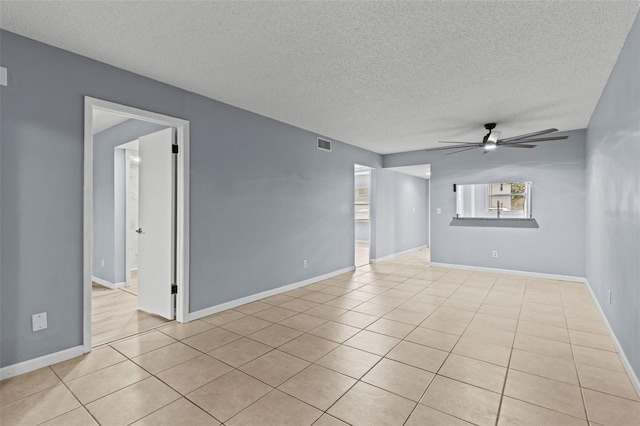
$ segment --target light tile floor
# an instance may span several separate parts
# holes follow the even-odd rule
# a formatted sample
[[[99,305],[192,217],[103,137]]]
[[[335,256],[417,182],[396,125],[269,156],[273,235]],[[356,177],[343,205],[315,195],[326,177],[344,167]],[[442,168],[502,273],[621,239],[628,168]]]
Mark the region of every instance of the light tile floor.
[[[369,254],[369,243],[357,242],[355,244],[355,265],[358,267],[366,265],[370,263]]]
[[[138,292],[138,270],[133,268],[130,272],[130,280],[129,285],[122,288],[122,290],[137,296]]]
[[[131,292],[131,288],[137,290],[137,277],[134,277],[134,286],[120,289],[112,289],[93,283],[92,288],[92,346],[96,347],[107,343],[153,329],[170,321],[162,317],[139,310],[137,304],[137,296]]]
[[[95,349],[91,354],[0,382],[2,425],[46,424],[51,425],[159,425],[369,425],[640,425],[640,401],[584,284],[469,271],[429,267],[428,252],[422,250],[381,264],[368,265],[349,273],[185,324],[172,323]]]

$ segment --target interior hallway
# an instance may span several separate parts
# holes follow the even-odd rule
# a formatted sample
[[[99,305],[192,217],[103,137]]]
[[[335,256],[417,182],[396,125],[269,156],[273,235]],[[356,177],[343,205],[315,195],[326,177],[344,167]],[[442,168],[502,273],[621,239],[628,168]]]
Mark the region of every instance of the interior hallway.
[[[95,424],[245,425],[326,425],[363,424],[421,425],[432,424],[460,425],[531,424],[538,425],[639,424],[640,400],[624,369],[610,337],[585,284],[472,271],[429,267],[428,249],[383,262],[185,324],[172,323],[95,349],[91,354],[0,382],[2,424]]]

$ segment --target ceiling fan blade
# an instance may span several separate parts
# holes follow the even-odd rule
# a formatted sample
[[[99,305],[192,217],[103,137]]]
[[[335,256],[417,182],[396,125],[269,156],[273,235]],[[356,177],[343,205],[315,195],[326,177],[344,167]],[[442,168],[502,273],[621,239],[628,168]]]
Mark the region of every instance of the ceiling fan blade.
[[[477,145],[480,143],[478,142],[463,142],[445,141],[437,141],[440,143],[453,143],[460,144],[473,145]]]
[[[424,149],[424,151],[432,151],[445,150],[452,149],[467,148],[470,146],[466,145],[458,145],[456,146],[451,146],[439,147]],[[480,147],[482,145],[478,144],[474,144],[477,145],[472,148]]]
[[[474,149],[480,148],[480,146],[475,146],[473,147],[462,149],[461,150],[447,153],[444,155],[450,155]]]
[[[499,145],[499,146],[507,148],[533,148],[537,146],[535,145],[517,144],[513,143],[515,144],[509,144]]]
[[[554,128],[544,130],[530,133],[512,137],[508,138],[502,139],[503,142],[507,142],[512,141],[529,138],[532,137],[549,133],[552,133],[558,131],[558,129]]]
[[[552,141],[557,140],[565,140],[569,138],[569,136],[559,136],[555,137],[549,137],[537,138],[519,139],[515,141],[504,143],[499,143],[499,145],[506,145],[515,143],[536,142]]]

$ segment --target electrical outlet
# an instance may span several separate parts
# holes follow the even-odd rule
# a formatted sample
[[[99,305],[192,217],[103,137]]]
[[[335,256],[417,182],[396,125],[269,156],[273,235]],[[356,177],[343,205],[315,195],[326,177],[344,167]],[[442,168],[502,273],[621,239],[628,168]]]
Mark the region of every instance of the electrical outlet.
[[[437,214],[441,214],[441,208],[437,208],[436,211]]]
[[[610,289],[608,292],[608,303],[611,304],[612,302],[612,293]]]
[[[47,314],[48,313],[45,312],[41,313],[32,315],[32,331],[36,332],[37,331],[43,330],[47,328]]]
[[[308,263],[306,259],[304,260],[303,261],[303,268],[307,268],[308,267]]]
[[[494,258],[498,258],[498,251],[494,251],[496,250],[492,251],[492,257]]]
[[[104,259],[102,259],[101,262],[101,267],[104,267],[105,263]]]

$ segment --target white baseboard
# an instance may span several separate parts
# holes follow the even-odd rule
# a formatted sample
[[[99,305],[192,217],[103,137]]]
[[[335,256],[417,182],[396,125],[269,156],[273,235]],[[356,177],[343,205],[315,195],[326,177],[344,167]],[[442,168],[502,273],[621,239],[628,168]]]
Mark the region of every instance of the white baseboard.
[[[92,282],[94,282],[103,286],[107,287],[111,289],[115,289],[122,288],[126,286],[126,282],[112,283],[106,280],[99,278],[95,276],[92,276]]]
[[[26,373],[51,365],[77,357],[84,354],[84,349],[82,345],[64,350],[29,360],[8,366],[0,368],[0,380],[2,380]]]
[[[428,245],[425,245],[410,249],[400,252],[385,256],[381,258],[371,259],[370,260],[371,263],[379,263],[390,259],[396,257],[404,255],[409,253],[427,248],[428,248]]]
[[[577,282],[586,283],[586,279],[583,277],[563,275],[543,273],[524,271],[505,269],[494,268],[474,266],[455,264],[440,263],[436,262],[431,262],[431,266],[437,267],[468,270],[475,270],[483,272],[492,272],[496,273],[516,275],[555,280]]]
[[[208,308],[188,313],[188,321],[195,320],[201,318],[254,301],[285,292],[320,281],[348,272],[352,271],[356,268],[352,266],[326,274],[298,282],[244,297],[227,302]]]
[[[592,298],[601,316],[605,323],[623,364],[639,396],[640,394],[640,379],[632,367],[609,322],[605,314],[588,281],[585,278],[586,285],[588,288]]]
[[[326,274],[263,292],[238,299],[188,314],[188,321],[197,319],[228,309],[257,300],[291,290],[342,274],[348,272],[352,271],[356,268],[352,266]],[[0,368],[0,380],[6,379],[80,356],[84,354],[84,347],[81,345],[75,347],[22,362],[12,365]],[[119,288],[124,286],[124,283],[118,283],[114,284],[96,277],[92,275],[92,281],[110,288]]]

